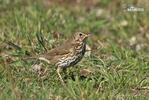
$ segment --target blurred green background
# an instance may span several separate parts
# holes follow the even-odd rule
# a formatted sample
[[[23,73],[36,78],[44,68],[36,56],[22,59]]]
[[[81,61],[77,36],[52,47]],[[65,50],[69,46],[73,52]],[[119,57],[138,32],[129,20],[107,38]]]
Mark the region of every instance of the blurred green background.
[[[101,100],[129,100],[148,100],[149,96],[149,30],[149,0],[0,0],[0,92],[0,100],[31,100],[48,100],[46,99],[55,100]],[[63,87],[59,80],[56,72],[54,66],[49,66],[44,62],[32,60],[23,61],[19,58],[23,57],[43,53],[61,44],[65,40],[69,38],[72,34],[79,30],[88,32],[93,35],[87,41],[88,47],[92,51],[87,53],[83,60],[76,65],[61,72],[62,75],[66,83],[67,87]],[[142,9],[145,11],[128,11],[128,9],[133,6],[137,9]],[[36,71],[34,68],[36,64],[40,70]],[[48,72],[42,75],[46,69],[48,66]]]

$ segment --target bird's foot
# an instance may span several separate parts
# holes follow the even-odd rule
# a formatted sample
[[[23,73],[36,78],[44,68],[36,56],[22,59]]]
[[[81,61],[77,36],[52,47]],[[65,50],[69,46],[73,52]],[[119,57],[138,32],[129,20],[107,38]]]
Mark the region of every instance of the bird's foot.
[[[65,84],[60,73],[61,68],[57,68],[57,70],[56,70],[60,80],[63,85],[65,85]]]

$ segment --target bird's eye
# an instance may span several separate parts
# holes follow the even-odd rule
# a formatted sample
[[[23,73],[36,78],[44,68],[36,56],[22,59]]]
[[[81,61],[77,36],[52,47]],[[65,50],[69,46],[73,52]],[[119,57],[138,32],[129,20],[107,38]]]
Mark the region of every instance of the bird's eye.
[[[79,35],[81,38],[82,34],[82,33],[80,33]]]

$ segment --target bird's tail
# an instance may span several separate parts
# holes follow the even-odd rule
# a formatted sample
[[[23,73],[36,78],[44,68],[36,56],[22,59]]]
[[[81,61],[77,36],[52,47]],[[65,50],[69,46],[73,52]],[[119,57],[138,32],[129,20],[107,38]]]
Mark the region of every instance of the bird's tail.
[[[50,64],[50,61],[44,57],[37,55],[39,56],[27,57],[22,58],[22,60],[31,59],[37,59],[45,61]]]
[[[40,57],[36,56],[31,56],[33,57],[23,57],[22,60],[31,59],[38,59]]]

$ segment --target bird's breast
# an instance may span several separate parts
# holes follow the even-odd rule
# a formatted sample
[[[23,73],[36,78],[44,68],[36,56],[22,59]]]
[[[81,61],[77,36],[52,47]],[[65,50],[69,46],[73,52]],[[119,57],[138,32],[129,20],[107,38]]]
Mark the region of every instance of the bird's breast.
[[[69,53],[61,58],[58,63],[57,66],[60,67],[66,67],[74,65],[80,61],[84,55],[86,48],[85,43],[75,46],[73,49],[70,49],[70,53]]]

